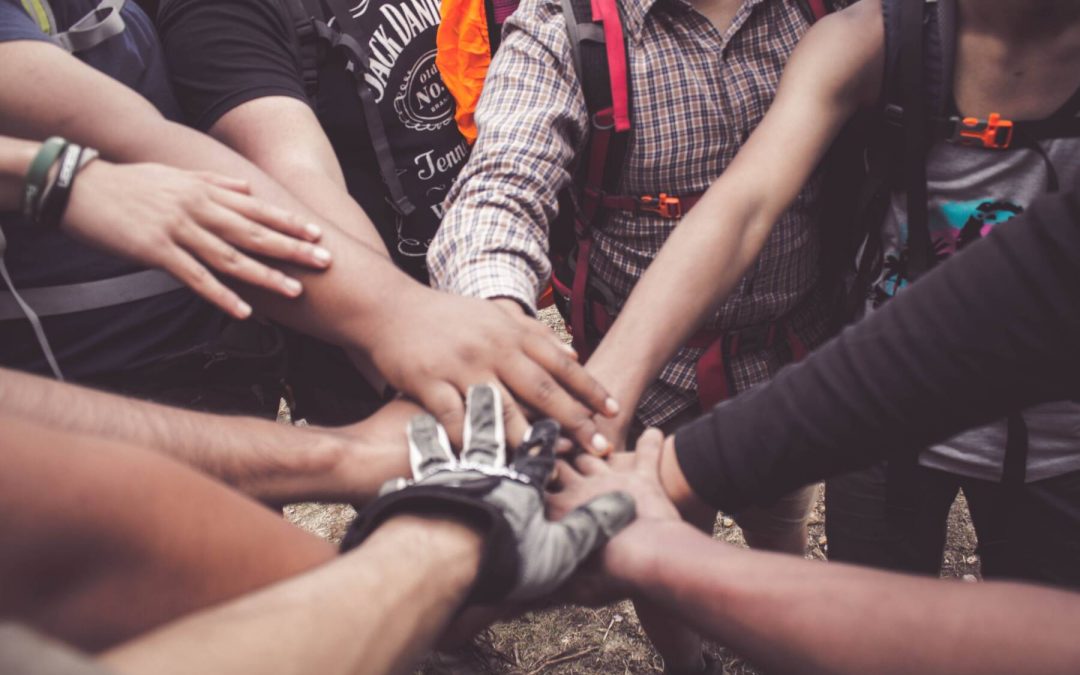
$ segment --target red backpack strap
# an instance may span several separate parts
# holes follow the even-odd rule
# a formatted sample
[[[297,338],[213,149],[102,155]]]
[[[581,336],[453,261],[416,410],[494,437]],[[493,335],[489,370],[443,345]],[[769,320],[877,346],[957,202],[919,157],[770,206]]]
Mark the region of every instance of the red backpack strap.
[[[576,246],[572,280],[564,280],[563,287],[570,290],[570,325],[575,347],[584,359],[588,356],[591,346],[587,337],[591,330],[589,311],[589,258],[592,242],[591,231],[603,211],[602,197],[605,193],[617,193],[630,137],[630,86],[626,42],[617,0],[562,0],[564,15],[574,64],[583,92],[590,121],[589,138],[584,157],[580,160],[576,177],[577,212],[574,219]]]

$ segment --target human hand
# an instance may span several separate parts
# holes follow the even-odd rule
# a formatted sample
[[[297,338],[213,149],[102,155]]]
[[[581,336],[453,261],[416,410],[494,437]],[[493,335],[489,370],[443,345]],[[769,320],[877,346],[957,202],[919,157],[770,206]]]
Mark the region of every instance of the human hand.
[[[437,418],[455,445],[461,444],[464,415],[463,396],[473,382],[496,382],[502,396],[506,432],[512,443],[520,442],[529,426],[523,409],[511,398],[557,421],[571,438],[588,450],[601,455],[609,450],[610,442],[600,434],[591,414],[617,415],[618,405],[577,361],[572,349],[561,343],[549,329],[514,305],[460,296],[416,286],[408,291],[411,297],[401,298],[380,326],[369,353],[373,364],[392,386],[419,402]]]
[[[648,542],[634,533],[652,525],[680,522],[679,512],[668,497],[659,480],[659,472],[663,435],[656,429],[649,429],[642,436],[634,453],[615,453],[607,461],[586,455],[576,458],[577,468],[560,459],[556,465],[557,479],[562,489],[547,496],[548,517],[557,518],[600,494],[605,494],[615,490],[629,494],[635,501],[637,512],[636,521],[611,540],[598,557],[597,565],[585,568],[564,590],[566,598],[584,604],[595,605],[626,597],[630,591],[624,581],[636,578],[638,567],[647,560],[650,553]]]
[[[544,518],[543,491],[555,462],[553,447],[558,434],[558,425],[550,420],[539,420],[507,463],[500,394],[491,384],[469,388],[464,448],[460,460],[453,456],[445,430],[429,415],[418,415],[409,424],[410,461],[413,480],[398,479],[385,485],[381,497],[359,514],[342,543],[343,551],[358,545],[378,526],[393,516],[410,513],[440,513],[478,526],[487,536],[484,558],[472,599],[481,601],[530,600],[549,593],[569,577],[580,562],[630,522],[634,516],[634,502],[619,491],[600,495],[566,513],[557,523]]]
[[[61,227],[72,236],[114,254],[150,266],[162,268],[211,303],[240,320],[251,315],[251,307],[212,274],[212,270],[291,298],[303,292],[300,282],[246,254],[251,254],[322,270],[330,264],[330,252],[314,244],[322,236],[318,227],[248,195],[248,183],[206,172],[192,172],[156,164],[114,164],[97,159],[80,171]]]

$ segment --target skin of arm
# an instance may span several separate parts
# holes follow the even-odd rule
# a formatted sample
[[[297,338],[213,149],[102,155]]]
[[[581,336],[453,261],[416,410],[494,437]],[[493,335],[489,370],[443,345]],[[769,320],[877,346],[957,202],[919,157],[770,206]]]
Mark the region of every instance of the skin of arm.
[[[875,102],[883,65],[883,29],[878,0],[865,0],[819,21],[804,37],[788,62],[772,107],[727,169],[675,229],[632,292],[623,310],[587,364],[587,369],[612,391],[624,413],[615,423],[600,421],[612,437],[623,439],[640,395],[705,317],[724,300],[758,255],[778,218],[799,193],[843,125],[858,107]]]
[[[160,161],[185,169],[211,170],[247,181],[253,195],[320,225],[323,245],[334,254],[335,265],[318,273],[291,266],[283,269],[302,283],[306,292],[299,298],[284,299],[250,286],[242,287],[241,295],[272,318],[367,358],[388,382],[432,411],[458,443],[464,414],[463,394],[472,383],[498,381],[526,404],[559,420],[565,430],[585,447],[594,448],[596,429],[591,412],[607,412],[607,393],[574,361],[551,331],[537,322],[513,321],[504,310],[483,300],[457,297],[425,288],[400,271],[382,254],[316,216],[250,162],[212,138],[164,119],[149,102],[114,80],[86,66],[54,45],[32,41],[0,43],[0,58],[6,66],[0,73],[0,133],[40,139],[54,133],[101,150],[106,159],[123,162]],[[507,399],[510,441],[518,442],[528,426],[523,412]]]
[[[118,441],[163,453],[229,484],[261,501],[278,504],[306,500],[362,501],[374,496],[384,480],[407,474],[409,468],[403,431],[409,418],[420,410],[406,401],[393,402],[365,421],[342,429],[300,428],[253,418],[214,415],[183,410],[125,398],[14,371],[0,369],[0,412],[58,430]]]
[[[246,102],[224,114],[209,130],[210,134],[248,159],[300,199],[311,211],[336,224],[374,250],[388,257],[385,245],[371,220],[347,191],[345,179],[333,149],[312,110],[301,101],[285,96],[269,96]]]
[[[252,308],[207,271],[213,269],[291,298],[303,292],[300,282],[246,255],[243,251],[321,269],[329,266],[330,252],[313,244],[321,235],[321,230],[282,210],[250,197],[248,183],[205,172],[191,172],[156,164],[117,165],[98,158],[80,170],[60,226],[70,235],[106,251],[146,265],[160,267],[236,318],[248,318]],[[21,207],[23,179],[41,144],[0,136],[0,211],[15,211]]]
[[[1072,673],[1080,662],[1080,645],[1075,638],[1075,627],[1080,621],[1080,597],[1075,593],[1015,583],[994,582],[967,584],[883,572],[840,564],[825,565],[776,554],[734,548],[713,540],[685,523],[644,522],[635,534],[637,550],[619,560],[611,559],[611,573],[621,583],[666,608],[704,633],[739,652],[770,673],[882,674],[927,673],[987,675],[1025,672]]]
[[[317,672],[328,675],[357,673],[407,673],[428,650],[463,601],[477,573],[481,555],[482,537],[467,526],[451,521],[399,515],[378,529],[362,546],[319,569],[225,605],[192,616],[104,654],[101,661],[118,673],[191,673],[288,675]]]
[[[730,547],[680,521],[660,482],[660,434],[652,429],[642,436],[637,452],[616,454],[609,463],[582,455],[574,468],[562,461],[557,468],[563,489],[548,498],[552,518],[599,494],[618,489],[631,495],[638,506],[638,520],[607,544],[590,578],[579,579],[569,591],[590,604],[627,596],[648,599],[704,634],[729,646],[769,672],[852,674],[875,673],[1009,674],[1018,672],[1075,673],[1080,653],[1074,630],[1080,618],[1080,594],[1011,583],[964,584],[869,570],[841,564],[824,565],[792,556]]]

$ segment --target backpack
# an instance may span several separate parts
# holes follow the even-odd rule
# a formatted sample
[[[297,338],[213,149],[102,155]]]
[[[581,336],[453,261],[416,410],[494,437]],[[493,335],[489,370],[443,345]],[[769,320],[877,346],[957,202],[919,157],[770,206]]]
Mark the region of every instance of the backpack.
[[[374,202],[384,194],[392,212],[374,219],[398,266],[426,284],[426,249],[443,216],[442,198],[467,158],[470,148],[454,121],[455,104],[436,67],[435,34],[442,21],[438,0],[276,0],[292,20],[301,75],[306,96],[314,110],[338,107],[338,90],[327,84],[331,97],[318,98],[321,75],[327,75],[326,64],[336,68],[339,61],[348,86],[354,91],[375,160],[373,167],[382,183],[379,195],[364,190],[365,207],[382,209]]]
[[[859,227],[850,241],[866,245],[851,291],[862,300],[881,270],[878,233],[892,189],[903,188],[908,216],[908,279],[915,280],[938,262],[930,240],[926,167],[928,150],[933,143],[943,141],[970,147],[1005,151],[1023,144],[1038,150],[1038,140],[1080,136],[1080,119],[1075,115],[1080,106],[1080,91],[1059,114],[1040,121],[1010,121],[995,113],[984,119],[960,116],[952,112],[952,88],[956,46],[956,0],[882,0],[882,10],[885,27],[885,70],[881,108],[873,113],[874,121],[861,120],[860,144],[865,148],[865,176],[857,219]],[[1054,168],[1045,156],[1050,177],[1048,192],[1055,192],[1060,188]]]
[[[552,283],[539,304],[543,307],[554,302],[565,320],[576,349],[585,359],[613,321],[618,308],[616,294],[598,279],[589,277],[587,261],[591,248],[591,231],[606,209],[649,213],[678,220],[701,195],[619,195],[618,190],[632,129],[631,93],[627,54],[629,47],[623,34],[623,19],[617,0],[561,0],[574,66],[583,92],[592,125],[584,154],[579,160],[572,188],[560,195],[559,217],[550,227],[550,256],[553,268]],[[458,0],[443,3],[445,19],[440,31],[438,62],[445,81],[458,102],[457,116],[465,136],[476,138],[472,115],[481,92],[484,75],[501,40],[502,26],[517,4],[517,0]],[[811,24],[836,8],[839,3],[828,0],[799,0],[800,8]]]
[[[0,321],[7,320],[27,319],[54,375],[59,381],[64,379],[39,317],[68,314],[98,309],[145,299],[171,292],[185,286],[161,269],[148,269],[97,281],[33,288],[18,292],[3,260],[8,240],[0,228],[0,276],[9,292],[0,291]],[[126,0],[103,0],[89,13],[74,23],[66,31],[59,31],[49,0],[22,0],[22,7],[43,32],[62,48],[74,54],[88,51],[121,34],[126,28],[122,13]]]
[[[891,191],[899,187],[905,191],[908,220],[908,250],[907,278],[913,281],[936,265],[937,259],[930,236],[926,154],[933,143],[943,141],[969,147],[1003,151],[1025,144],[1039,152],[1047,163],[1049,177],[1047,192],[1056,192],[1060,188],[1054,167],[1037,142],[1044,139],[1080,137],[1080,91],[1060,111],[1046,120],[1012,121],[992,113],[985,119],[954,115],[952,90],[957,39],[956,0],[882,0],[882,10],[885,27],[885,70],[882,105],[866,144],[867,170],[862,207],[862,239],[865,245],[852,290],[856,304],[864,304],[870,287],[881,272],[880,228]],[[1019,411],[1008,415],[1005,454],[997,516],[1002,520],[1014,518],[1025,480],[1029,440],[1025,420]],[[911,485],[918,457],[905,460],[889,462],[887,482],[892,486]]]

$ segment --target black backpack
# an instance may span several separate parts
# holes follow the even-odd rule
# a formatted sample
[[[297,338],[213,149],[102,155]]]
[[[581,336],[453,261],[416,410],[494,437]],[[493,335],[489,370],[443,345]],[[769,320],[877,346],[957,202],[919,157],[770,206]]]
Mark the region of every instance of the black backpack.
[[[841,218],[840,241],[829,246],[829,255],[845,261],[833,267],[850,273],[857,250],[866,245],[847,287],[849,318],[865,301],[871,285],[881,272],[880,229],[892,190],[904,189],[908,218],[908,257],[905,274],[912,282],[935,265],[938,259],[930,239],[926,167],[928,150],[933,143],[943,141],[972,147],[1005,151],[1017,147],[1027,147],[1042,153],[1039,140],[1080,136],[1080,90],[1053,117],[1035,121],[1011,121],[993,113],[985,119],[960,117],[953,109],[952,89],[956,48],[956,0],[882,0],[885,33],[885,68],[881,109],[858,115],[834,149],[846,154],[847,193],[851,195],[851,186],[861,184],[860,197],[850,215]],[[1054,168],[1047,158],[1049,193],[1060,189]]]

